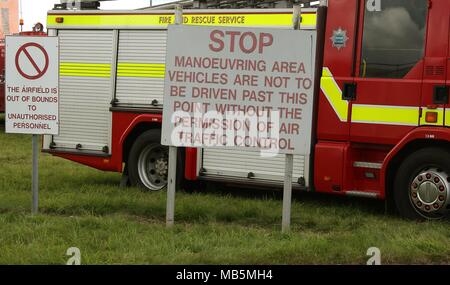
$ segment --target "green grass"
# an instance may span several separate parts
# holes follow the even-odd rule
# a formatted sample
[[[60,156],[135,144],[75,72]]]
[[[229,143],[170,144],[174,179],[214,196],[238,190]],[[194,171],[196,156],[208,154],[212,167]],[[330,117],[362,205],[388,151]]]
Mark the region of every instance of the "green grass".
[[[69,247],[78,247],[81,251],[83,264],[366,264],[366,249],[374,246],[380,248],[383,264],[450,264],[450,229],[448,221],[423,223],[404,221],[397,217],[384,215],[384,204],[378,201],[332,197],[323,195],[303,193],[295,195],[292,211],[292,234],[280,234],[281,210],[280,194],[262,193],[249,190],[235,191],[231,189],[193,194],[177,193],[176,210],[176,226],[171,229],[165,229],[165,193],[145,193],[133,188],[123,189],[118,187],[121,175],[97,171],[62,159],[40,154],[40,214],[34,217],[30,215],[31,195],[31,136],[7,135],[0,131],[0,264],[65,264],[68,258],[65,253]]]

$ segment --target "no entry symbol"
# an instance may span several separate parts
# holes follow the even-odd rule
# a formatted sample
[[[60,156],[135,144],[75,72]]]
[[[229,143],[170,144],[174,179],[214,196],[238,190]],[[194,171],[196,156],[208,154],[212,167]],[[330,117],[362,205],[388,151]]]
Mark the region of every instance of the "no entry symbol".
[[[49,57],[47,52],[44,47],[39,44],[35,43],[27,43],[19,48],[16,54],[15,60],[15,64],[18,71],[20,75],[27,79],[31,80],[35,80],[41,78],[47,72],[49,65]]]

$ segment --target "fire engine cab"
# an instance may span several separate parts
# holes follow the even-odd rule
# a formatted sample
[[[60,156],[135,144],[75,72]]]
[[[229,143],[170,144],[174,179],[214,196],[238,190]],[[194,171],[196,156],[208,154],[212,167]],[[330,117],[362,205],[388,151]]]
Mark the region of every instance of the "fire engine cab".
[[[450,154],[449,55],[450,0],[329,0],[328,4],[323,71],[317,107],[312,155],[294,157],[294,189],[381,199],[393,201],[402,217],[414,219],[440,219],[448,214],[450,207]],[[162,190],[167,184],[168,150],[160,144],[165,68],[167,25],[174,23],[174,11],[166,6],[135,11],[53,10],[48,13],[49,35],[60,37],[60,136],[44,136],[44,152],[106,171],[123,172],[133,184],[152,191]],[[206,181],[277,188],[283,186],[284,157],[262,158],[258,152],[222,149],[185,149],[180,152],[179,167],[183,181]],[[183,12],[183,24],[292,29],[292,10],[288,6],[296,1],[181,1],[186,6]],[[301,29],[316,29],[316,8],[303,8]],[[229,7],[247,2],[261,7],[237,9],[218,9],[227,2]]]

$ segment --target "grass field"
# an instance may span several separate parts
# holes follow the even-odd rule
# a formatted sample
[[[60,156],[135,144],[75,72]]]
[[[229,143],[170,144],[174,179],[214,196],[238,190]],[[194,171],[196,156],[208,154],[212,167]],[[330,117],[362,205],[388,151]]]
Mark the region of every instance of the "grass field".
[[[83,264],[365,264],[368,258],[366,254],[368,247],[380,247],[383,264],[450,264],[450,227],[449,222],[415,223],[384,215],[384,204],[378,201],[332,197],[306,193],[296,194],[292,212],[293,229],[291,234],[280,234],[281,212],[280,194],[226,190],[191,194],[177,192],[176,217],[176,226],[168,231],[165,227],[165,193],[144,193],[135,188],[124,189],[118,187],[120,175],[101,172],[44,154],[40,156],[40,214],[34,217],[30,215],[31,195],[30,185],[31,175],[31,136],[5,135],[2,126],[0,133],[0,264],[65,264],[68,258],[65,254],[69,247],[80,247]]]

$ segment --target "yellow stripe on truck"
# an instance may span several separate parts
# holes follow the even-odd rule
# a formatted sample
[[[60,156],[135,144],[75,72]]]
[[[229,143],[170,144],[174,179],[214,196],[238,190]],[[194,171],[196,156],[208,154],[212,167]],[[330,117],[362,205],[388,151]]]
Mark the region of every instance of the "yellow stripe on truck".
[[[93,26],[98,27],[116,27],[120,26],[127,27],[141,27],[148,26],[167,27],[168,24],[173,24],[175,19],[174,15],[170,14],[128,14],[86,14],[82,15],[70,14],[62,14],[58,15],[50,14],[47,19],[47,26],[50,28],[55,28]],[[249,13],[247,14],[186,14],[183,16],[184,24],[189,25],[222,26],[247,26],[258,27],[281,26],[292,27],[292,13]],[[302,15],[302,24],[306,27],[316,27],[316,13],[306,13]],[[63,18],[63,23],[57,23],[56,18]]]
[[[62,62],[60,64],[60,76],[89,77],[111,77],[111,64],[86,63]]]
[[[445,114],[445,126],[446,126],[450,127],[450,110],[448,109],[446,109]]]
[[[419,112],[420,112],[418,107],[395,106],[373,105],[368,105],[352,104],[352,123],[386,124],[391,125],[417,126],[419,118]]]
[[[140,77],[161,78],[165,78],[165,64],[148,64],[126,63],[118,63],[117,72],[117,76],[122,77]]]

